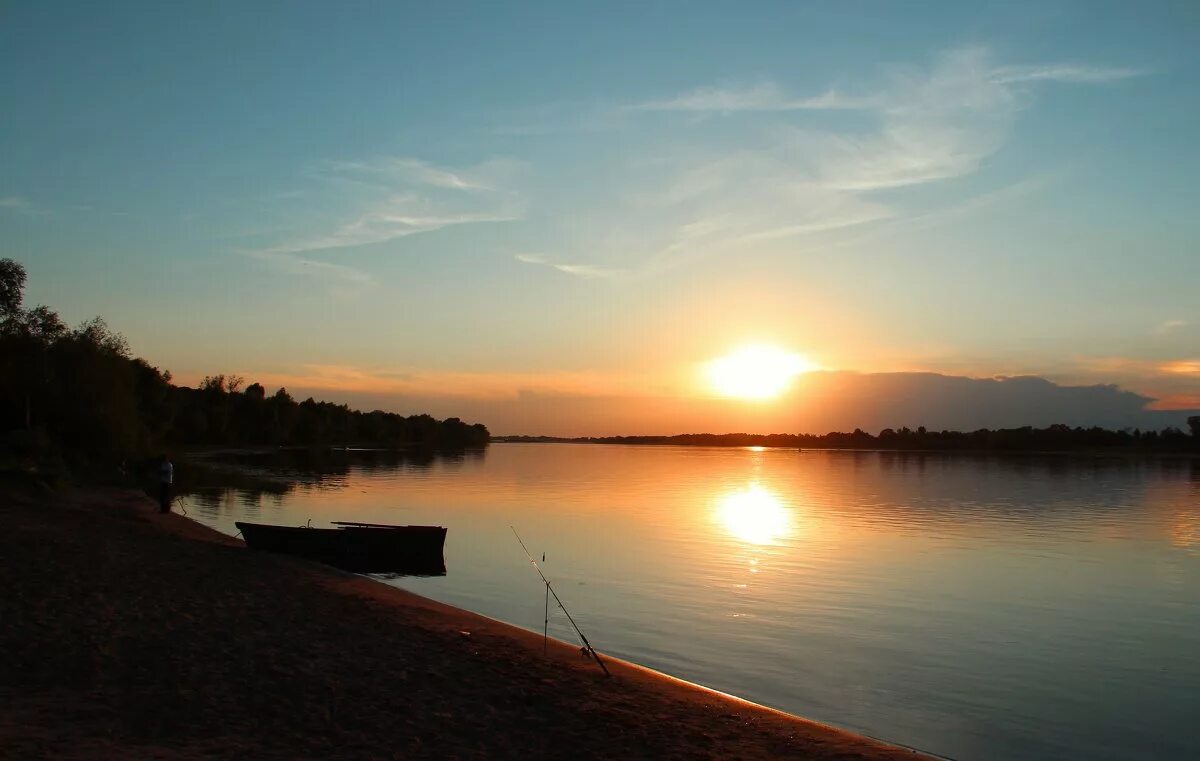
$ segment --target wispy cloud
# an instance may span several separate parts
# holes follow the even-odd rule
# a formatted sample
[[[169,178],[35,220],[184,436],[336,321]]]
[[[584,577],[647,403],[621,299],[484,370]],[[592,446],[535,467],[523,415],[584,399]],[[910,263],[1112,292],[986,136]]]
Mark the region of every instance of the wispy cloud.
[[[658,189],[644,194],[657,213],[658,224],[674,226],[663,244],[647,252],[644,267],[665,268],[695,256],[736,251],[739,244],[819,236],[823,243],[841,231],[872,224],[893,225],[915,216],[938,220],[938,209],[907,209],[903,197],[884,196],[879,192],[949,181],[977,174],[1005,145],[1020,111],[1031,103],[1031,87],[1044,82],[1079,84],[1107,83],[1138,75],[1141,70],[1078,65],[1000,66],[986,48],[972,47],[947,51],[926,67],[894,66],[883,69],[878,84],[847,91],[828,89],[813,96],[795,95],[770,80],[745,86],[723,84],[693,89],[672,97],[625,106],[624,113],[652,112],[698,114],[759,113],[758,126],[745,129],[735,150],[721,150],[729,144],[728,130],[721,130],[709,155],[696,151],[676,163],[676,172]],[[849,110],[860,112],[843,130],[807,127],[802,111]],[[704,137],[704,122],[690,124],[693,143]]]
[[[292,216],[292,223],[276,230],[276,242],[240,252],[287,273],[331,279],[344,285],[364,286],[374,280],[368,273],[349,266],[316,260],[307,254],[373,245],[456,226],[517,221],[525,216],[525,199],[505,183],[523,170],[519,162],[495,158],[467,168],[445,168],[423,160],[407,157],[378,157],[370,160],[326,162],[314,174],[314,188],[272,198],[278,202],[301,198],[304,207]],[[349,210],[338,218],[313,211],[313,204],[325,199],[331,204],[351,205]]]
[[[697,112],[775,112],[805,110],[858,109],[870,107],[870,101],[866,99],[849,97],[832,90],[810,97],[796,97],[788,94],[775,82],[761,82],[750,86],[728,85],[703,87],[666,99],[641,103],[628,107],[630,111]]]
[[[471,167],[461,168],[450,168],[437,166],[427,161],[410,157],[390,157],[384,156],[368,160],[328,162],[324,167],[324,175],[335,178],[374,184],[389,188],[406,187],[430,187],[451,190],[476,191],[503,191],[501,185],[523,171],[523,163],[511,159],[493,158]]]
[[[247,255],[286,273],[310,277],[326,282],[332,282],[345,286],[368,286],[374,283],[374,279],[368,274],[362,271],[345,265],[315,260],[284,252],[264,251],[247,251]]]
[[[1200,359],[1183,359],[1160,364],[1159,368],[1162,372],[1177,375],[1200,376]]]
[[[692,88],[671,96],[604,109],[587,103],[530,114],[537,127],[569,125],[583,134],[595,123],[633,127],[647,118],[677,119],[680,130],[689,130],[686,150],[679,141],[653,146],[646,160],[605,166],[615,177],[603,201],[571,210],[571,222],[549,246],[553,256],[524,252],[515,260],[579,277],[616,279],[658,273],[699,257],[741,253],[750,245],[780,247],[805,239],[812,245],[843,245],[854,238],[909,226],[940,224],[965,208],[980,209],[994,201],[991,190],[953,202],[953,209],[898,190],[958,180],[980,173],[1009,141],[1013,125],[1044,83],[1099,85],[1139,76],[1144,70],[1077,63],[1001,65],[985,47],[949,50],[921,66],[887,66],[871,79],[798,94],[770,79],[744,84],[725,82]],[[263,260],[377,244],[458,226],[521,221],[527,217],[527,197],[518,190],[525,167],[520,161],[493,158],[473,165],[447,166],[409,156],[378,157],[321,164],[315,177],[339,191],[328,194],[332,202],[354,201],[340,216],[304,219],[294,233],[256,251]],[[719,116],[745,113],[735,132],[719,125]],[[852,119],[810,118],[817,112],[854,111]],[[1013,186],[1024,192],[1035,184],[1018,180]]]
[[[1084,84],[1107,83],[1137,77],[1147,74],[1149,70],[1144,69],[1121,67],[1104,67],[1073,64],[1004,66],[994,69],[991,76],[994,81],[1001,84],[1007,84],[1025,82],[1056,82],[1072,84]]]
[[[796,140],[809,144],[818,155],[817,172],[822,184],[842,190],[867,191],[901,187],[951,179],[973,173],[1004,144],[1021,102],[1014,91],[990,78],[992,68],[988,52],[977,47],[949,52],[930,71],[892,70],[889,88],[876,96],[878,131],[853,135],[816,135],[800,132]]]
[[[514,258],[518,261],[523,263],[548,267],[567,274],[588,278],[613,278],[623,273],[619,270],[606,268],[592,265],[563,263],[551,261],[539,255],[533,254],[517,254]]]
[[[463,169],[442,167],[414,158],[381,157],[370,160],[330,162],[322,166],[317,176],[326,183],[357,186],[361,205],[357,212],[325,231],[284,240],[259,250],[266,253],[295,253],[370,245],[459,225],[515,221],[524,217],[524,201],[520,194],[503,186],[503,182],[521,170],[521,163],[497,158]]]
[[[777,112],[815,110],[850,110],[887,108],[894,104],[895,98],[885,90],[853,95],[831,88],[814,95],[797,95],[789,92],[776,82],[767,80],[749,84],[727,83],[699,87],[671,97],[644,102],[625,107],[628,111],[731,112]],[[1149,70],[1139,68],[1096,66],[1081,64],[991,65],[987,49],[982,47],[954,49],[943,57],[951,64],[968,62],[986,67],[976,72],[985,81],[1000,85],[1030,82],[1055,82],[1073,84],[1096,84],[1113,82],[1145,75]],[[893,74],[901,74],[902,70],[893,66]]]
[[[324,235],[287,242],[265,250],[274,253],[290,253],[354,247],[385,242],[415,234],[430,232],[451,226],[493,222],[507,222],[522,219],[520,209],[512,208],[479,212],[455,211],[432,208],[421,198],[409,195],[391,197],[363,213],[357,218]]]
[[[0,209],[6,210],[29,216],[44,216],[49,214],[49,210],[35,204],[22,197],[12,196],[0,197]]]
[[[1155,326],[1151,331],[1153,334],[1161,336],[1175,331],[1188,325],[1187,321],[1179,319],[1169,319]]]

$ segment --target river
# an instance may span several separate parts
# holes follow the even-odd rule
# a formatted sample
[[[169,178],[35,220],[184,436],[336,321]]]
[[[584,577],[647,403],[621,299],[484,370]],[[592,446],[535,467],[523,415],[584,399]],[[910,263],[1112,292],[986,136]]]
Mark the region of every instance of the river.
[[[493,444],[484,452],[443,458],[378,452],[285,453],[208,458],[221,469],[190,490],[184,503],[191,517],[232,535],[235,519],[294,525],[340,520],[447,525],[446,576],[385,579],[386,583],[540,632],[543,626],[544,589],[509,528],[513,525],[540,561],[563,601],[598,650],[789,712],[957,759],[1200,759],[1200,460],[968,455],[563,444]],[[550,635],[575,640],[564,615],[551,610]]]

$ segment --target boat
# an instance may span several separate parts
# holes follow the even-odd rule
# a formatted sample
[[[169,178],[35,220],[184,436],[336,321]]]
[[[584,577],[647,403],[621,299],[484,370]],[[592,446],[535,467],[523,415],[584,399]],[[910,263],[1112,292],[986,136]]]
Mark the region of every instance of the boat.
[[[317,528],[309,526],[284,526],[243,522],[235,522],[249,548],[303,557],[357,573],[395,573],[419,575],[445,575],[445,564],[443,552],[447,528],[438,526],[396,525],[335,521],[334,528]]]

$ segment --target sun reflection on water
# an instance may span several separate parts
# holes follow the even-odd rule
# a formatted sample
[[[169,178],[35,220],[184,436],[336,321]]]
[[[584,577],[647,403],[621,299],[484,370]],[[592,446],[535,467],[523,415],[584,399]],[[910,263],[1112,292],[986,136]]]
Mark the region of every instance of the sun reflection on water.
[[[790,512],[784,507],[777,495],[756,483],[743,489],[725,494],[718,500],[717,515],[719,521],[730,534],[741,541],[757,545],[770,545],[787,536],[792,529]]]
[[[1176,515],[1170,526],[1171,543],[1176,546],[1191,551],[1200,551],[1200,511],[1185,510]]]

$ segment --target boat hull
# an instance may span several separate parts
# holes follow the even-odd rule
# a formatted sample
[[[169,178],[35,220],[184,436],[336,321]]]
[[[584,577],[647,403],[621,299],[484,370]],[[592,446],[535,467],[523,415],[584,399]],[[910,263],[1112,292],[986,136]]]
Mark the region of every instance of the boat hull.
[[[282,553],[306,558],[358,573],[395,573],[421,575],[445,575],[444,544],[447,528],[434,526],[346,526],[332,529],[284,526],[238,522],[236,524],[250,549]]]

